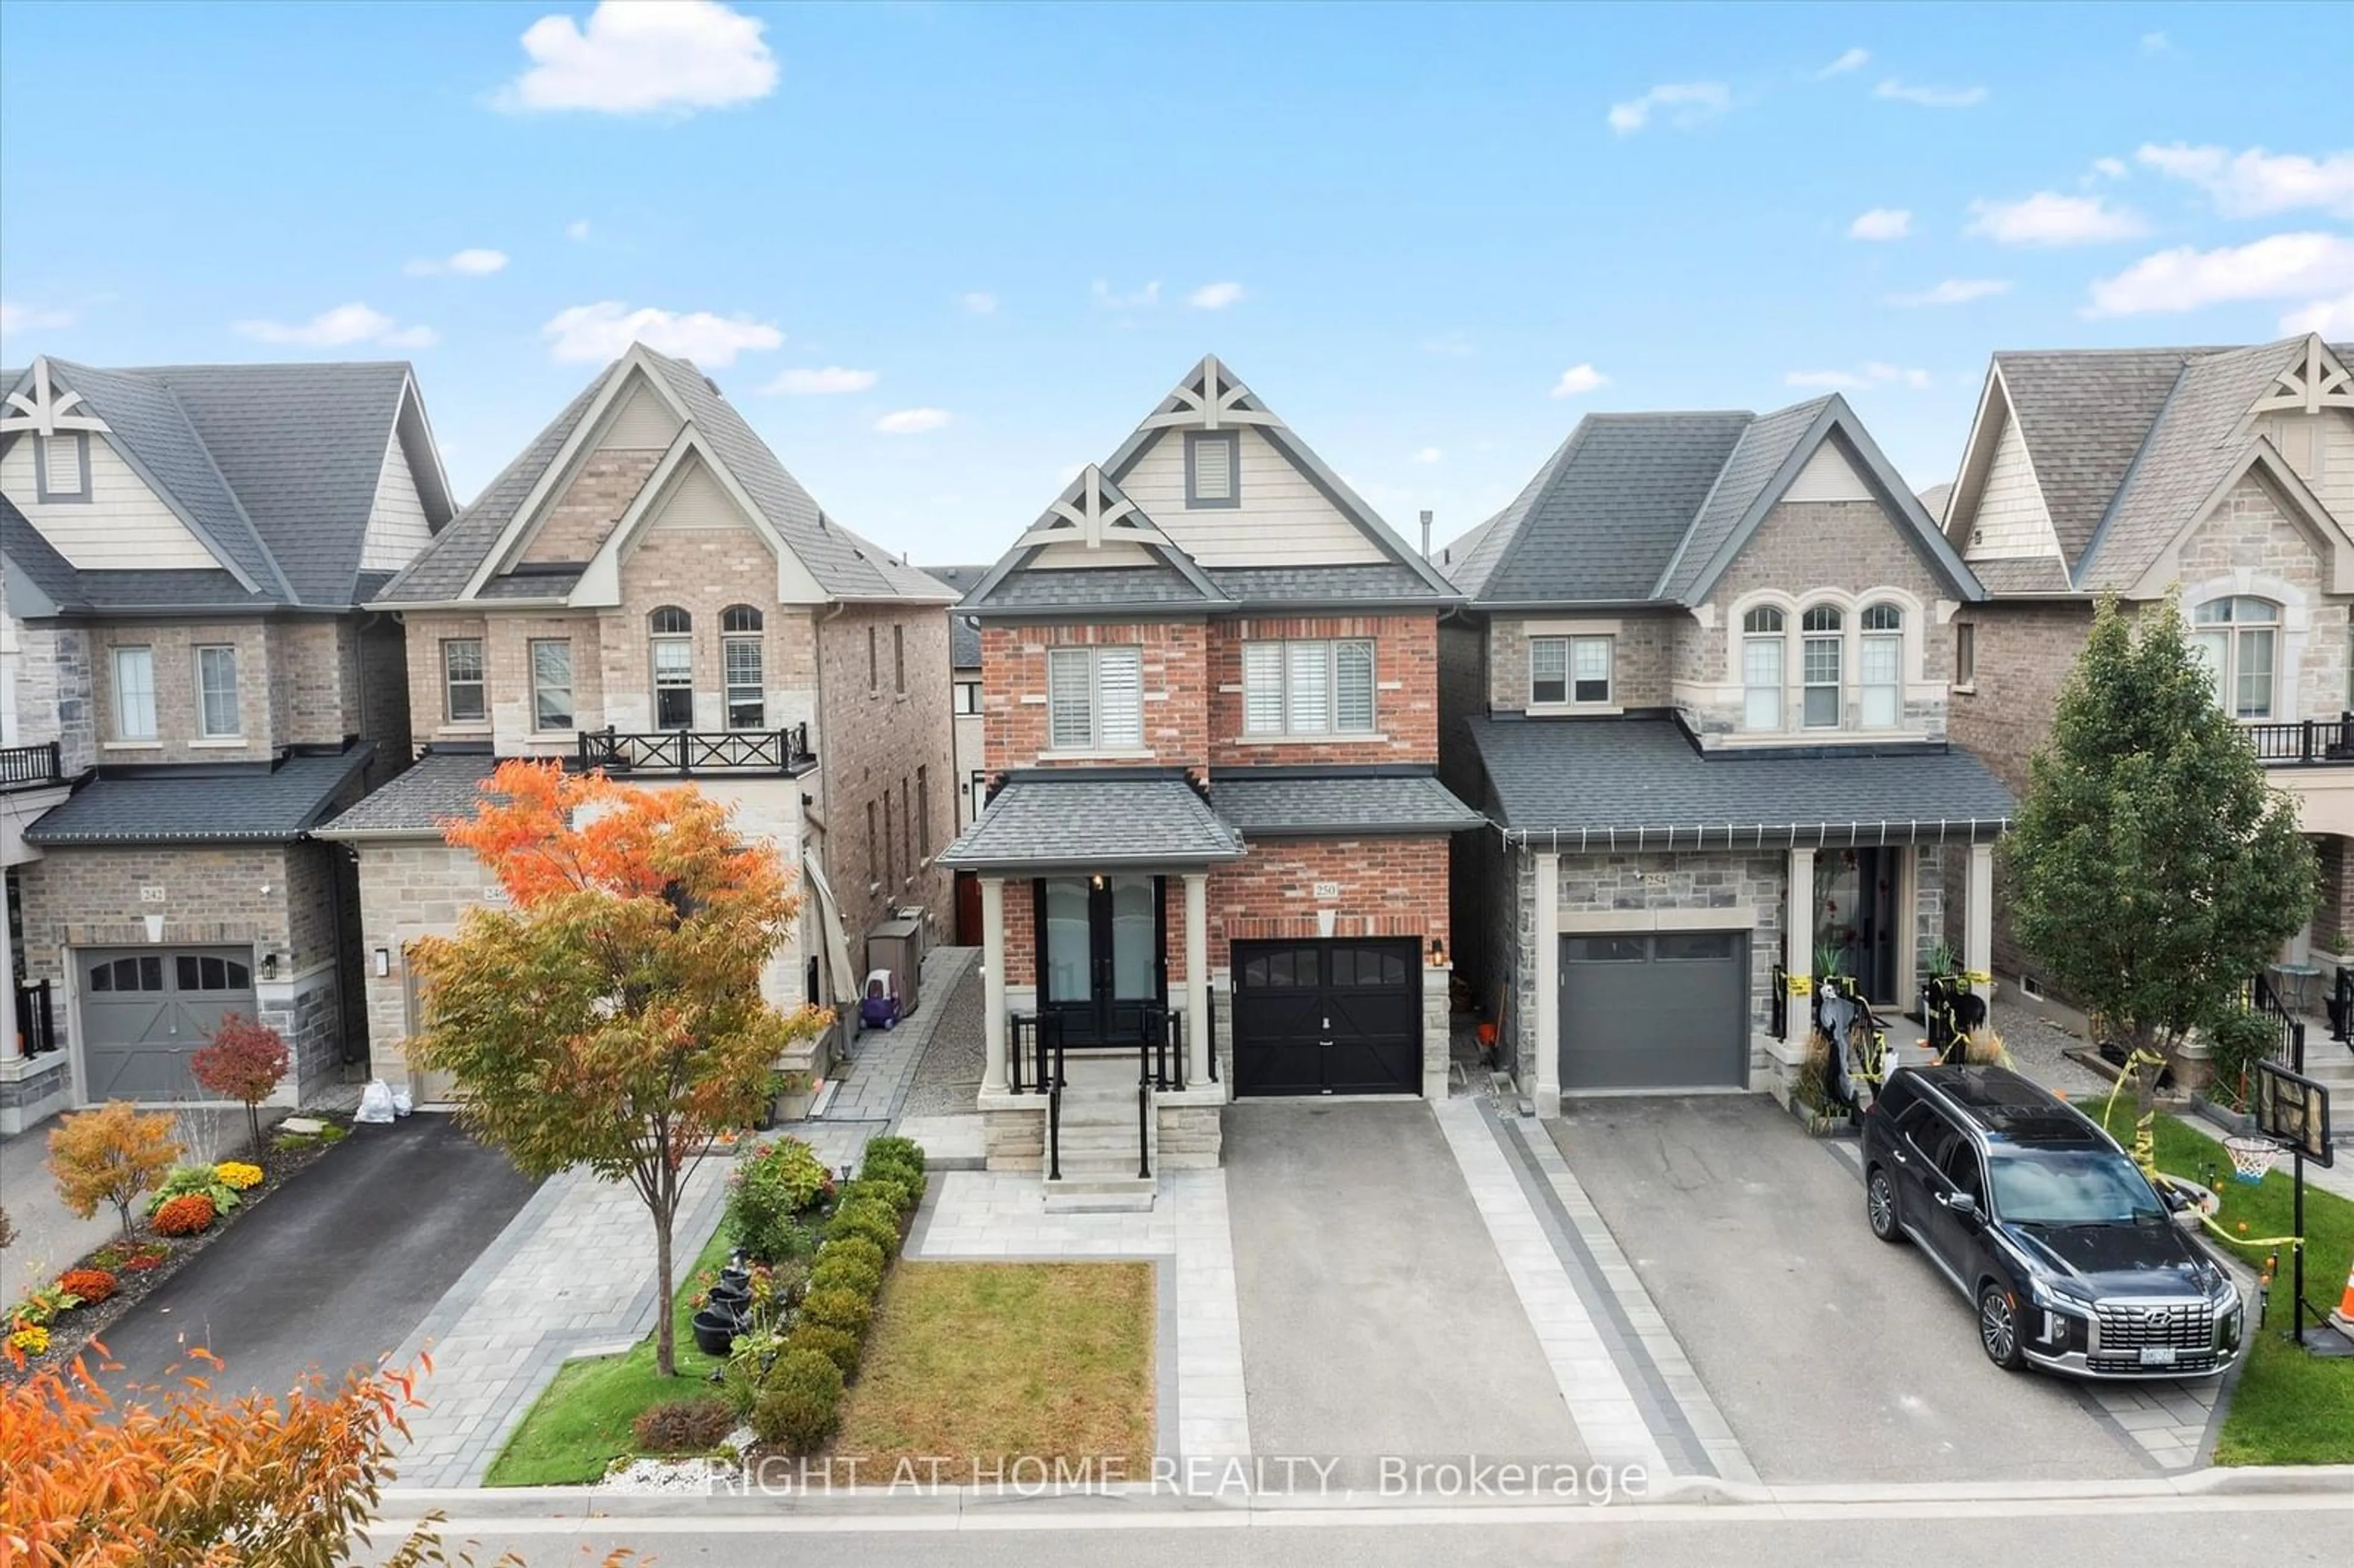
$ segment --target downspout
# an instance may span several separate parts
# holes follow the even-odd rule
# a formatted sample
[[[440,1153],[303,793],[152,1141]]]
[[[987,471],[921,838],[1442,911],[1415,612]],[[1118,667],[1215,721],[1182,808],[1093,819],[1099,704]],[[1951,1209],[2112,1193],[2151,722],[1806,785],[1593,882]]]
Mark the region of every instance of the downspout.
[[[816,830],[820,863],[827,868],[831,882],[830,825],[832,805],[832,755],[825,726],[825,659],[822,652],[824,630],[845,614],[851,604],[846,599],[836,598],[826,612],[813,619],[812,662],[814,685],[812,747],[817,755],[822,805],[813,812],[805,802],[801,812],[803,822]],[[832,976],[828,991],[833,996],[856,996],[861,981],[847,975]],[[819,910],[818,947],[824,955],[823,969],[833,969],[833,956],[825,940],[823,928],[824,912]],[[845,1023],[842,1033],[846,1047],[850,1033]]]

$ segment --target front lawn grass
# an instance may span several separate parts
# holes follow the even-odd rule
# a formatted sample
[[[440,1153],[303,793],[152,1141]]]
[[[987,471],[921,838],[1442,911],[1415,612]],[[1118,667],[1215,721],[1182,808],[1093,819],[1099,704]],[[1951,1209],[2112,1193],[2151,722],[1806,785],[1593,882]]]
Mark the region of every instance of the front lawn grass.
[[[2289,1248],[2282,1247],[2265,1325],[2255,1330],[2213,1455],[2218,1465],[2319,1465],[2354,1462],[2354,1359],[2321,1360],[2309,1355],[2291,1340],[2293,1263]],[[2293,1184],[2286,1155],[2259,1185],[2243,1185],[2233,1179],[2228,1158],[2216,1140],[2163,1113],[2154,1121],[2158,1169],[2213,1186],[2221,1201],[2218,1222],[2229,1234],[2260,1238],[2292,1234]],[[2354,1204],[2307,1181],[2306,1196],[2307,1299],[2325,1309],[2336,1305],[2354,1247]],[[2112,1134],[2130,1150],[2134,1118],[2130,1091],[2119,1094],[2107,1121]],[[2259,1270],[2270,1248],[2232,1247],[2225,1249]],[[2102,1107],[2087,1104],[2082,1107],[2099,1120]]]
[[[1010,1476],[1016,1459],[1067,1462],[1120,1460],[1129,1478],[1146,1477],[1155,1447],[1155,1347],[1158,1310],[1153,1266],[1144,1263],[1003,1264],[902,1262],[889,1276],[856,1381],[848,1393],[833,1454],[862,1460],[861,1478],[890,1476],[904,1458],[923,1481],[970,1482],[977,1459],[984,1474],[1002,1462]]]
[[[603,1477],[613,1460],[634,1453],[632,1424],[642,1411],[661,1401],[717,1392],[707,1375],[722,1363],[696,1350],[690,1329],[699,1274],[723,1265],[728,1251],[724,1224],[692,1265],[679,1275],[673,1314],[677,1376],[664,1379],[656,1370],[653,1334],[620,1355],[568,1361],[541,1395],[486,1474],[486,1486],[591,1484]]]

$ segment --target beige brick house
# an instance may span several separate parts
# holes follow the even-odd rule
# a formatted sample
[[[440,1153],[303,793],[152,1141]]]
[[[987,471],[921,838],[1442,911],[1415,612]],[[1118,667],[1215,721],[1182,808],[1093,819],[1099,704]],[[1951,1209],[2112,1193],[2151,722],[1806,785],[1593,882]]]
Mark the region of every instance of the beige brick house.
[[[985,805],[943,860],[979,881],[987,981],[984,1111],[993,1166],[1059,1169],[1048,1193],[1149,1202],[1154,1170],[1217,1160],[1219,1107],[1230,1096],[1446,1093],[1448,836],[1477,820],[1437,782],[1437,626],[1458,596],[1222,362],[1200,362],[1109,459],[1081,472],[965,598],[960,611],[978,622]],[[1041,1046],[1074,1061],[1067,1106],[1039,1065]],[[1063,1128],[1067,1159],[1047,1144],[1049,1125]]]
[[[1504,511],[1447,550],[1439,562],[1468,598],[1467,614],[1440,629],[1447,779],[1491,824],[1458,855],[1455,896],[1461,963],[1509,1064],[1544,1116],[1578,1093],[1785,1087],[1806,1035],[1803,998],[1819,955],[1855,978],[1872,1002],[1909,1008],[1951,902],[1967,898],[1966,965],[1985,968],[1992,842],[2008,821],[2011,798],[1976,758],[1948,742],[1946,682],[1956,616],[1981,589],[1838,396],[1772,412],[1634,413],[1587,417]],[[1799,1024],[1776,1028],[1784,997],[1796,995]]]
[[[364,600],[427,545],[453,507],[410,368],[403,364],[211,366],[121,370],[43,359],[0,376],[0,546],[6,574],[0,785],[12,936],[0,966],[0,989],[17,1001],[0,1049],[0,1130],[14,1130],[62,1106],[103,1099],[179,1100],[196,1096],[186,1060],[225,1012],[259,1015],[285,1033],[295,1054],[288,1097],[339,1081],[347,1056],[365,1054],[351,863],[310,830],[406,764],[410,741],[400,626]]]
[[[687,780],[732,804],[739,825],[769,841],[802,877],[800,927],[772,957],[763,986],[775,1003],[851,1004],[860,992],[867,933],[898,911],[911,911],[937,934],[949,909],[947,874],[936,862],[955,832],[946,587],[843,528],[816,503],[704,373],[638,344],[596,377],[372,605],[407,629],[407,686],[419,758],[414,768],[322,830],[357,853],[372,1057],[381,1076],[408,1081],[403,1044],[419,1024],[405,950],[418,936],[452,931],[464,906],[497,895],[470,855],[442,843],[441,823],[473,809],[479,785],[502,758],[543,758],[653,788]]]
[[[1955,618],[1950,719],[1954,736],[1979,752],[2014,789],[2025,787],[2029,758],[2049,741],[2059,688],[2083,647],[2098,598],[2114,594],[2128,609],[2176,596],[2215,675],[2218,702],[2243,723],[2277,785],[2296,795],[2319,863],[2324,896],[2313,923],[2281,957],[2297,972],[2354,960],[2354,348],[2307,335],[2250,347],[2023,352],[1993,355],[1944,519],[1945,533],[1988,590]],[[1992,941],[1997,969],[2035,985],[2035,967],[1998,916]]]

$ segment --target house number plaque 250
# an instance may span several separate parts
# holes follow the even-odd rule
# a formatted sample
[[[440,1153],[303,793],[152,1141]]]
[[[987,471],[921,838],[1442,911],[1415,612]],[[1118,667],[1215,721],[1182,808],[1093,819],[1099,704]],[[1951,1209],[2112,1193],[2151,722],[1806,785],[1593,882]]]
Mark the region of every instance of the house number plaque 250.
[[[1314,899],[1320,902],[1330,902],[1337,900],[1341,896],[1341,884],[1335,881],[1313,883],[1312,893]]]

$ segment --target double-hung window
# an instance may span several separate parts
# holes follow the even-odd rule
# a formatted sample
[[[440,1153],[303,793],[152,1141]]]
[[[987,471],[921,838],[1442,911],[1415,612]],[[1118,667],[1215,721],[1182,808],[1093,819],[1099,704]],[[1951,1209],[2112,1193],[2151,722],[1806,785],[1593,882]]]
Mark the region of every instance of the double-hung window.
[[[1140,650],[1134,647],[1052,649],[1048,654],[1049,750],[1095,752],[1138,749],[1142,747]]]
[[[1742,676],[1744,691],[1744,729],[1753,732],[1770,733],[1780,731],[1784,726],[1785,616],[1781,609],[1766,606],[1748,609],[1744,616],[1742,652]]]
[[[960,681],[954,683],[953,701],[953,712],[960,715],[976,715],[982,712],[981,694],[982,683]]]
[[[1862,611],[1859,666],[1862,726],[1869,728],[1886,729],[1897,727],[1902,712],[1903,639],[1903,611],[1897,605],[1882,602],[1870,605]]]
[[[1249,641],[1243,649],[1244,727],[1246,735],[1372,734],[1375,726],[1374,643],[1369,639]]]
[[[1841,683],[1844,616],[1837,607],[1818,605],[1805,610],[1802,617],[1801,665],[1803,725],[1808,728],[1839,728],[1841,722]]]
[[[145,646],[116,647],[112,652],[116,737],[124,740],[154,740],[157,733],[153,649]]]
[[[672,605],[656,609],[650,617],[652,670],[657,728],[685,729],[693,727],[694,715],[692,620],[688,611]]]
[[[241,734],[236,650],[233,645],[206,645],[196,649],[198,704],[198,730],[200,737],[210,739],[232,738]]]
[[[726,725],[733,729],[758,729],[763,727],[765,714],[763,633],[764,621],[760,611],[751,606],[730,606],[721,613],[723,675]]]
[[[569,639],[545,639],[529,641],[533,704],[533,728],[538,731],[570,730],[575,725],[572,649]]]
[[[1615,640],[1607,635],[1534,637],[1529,640],[1531,680],[1530,697],[1532,706],[1569,704],[1601,705],[1611,701]]]
[[[2274,717],[2278,636],[2281,619],[2279,607],[2268,599],[2242,596],[2208,600],[2193,609],[2193,648],[2208,670],[2220,704],[2227,714],[2243,720],[2266,720]]]
[[[452,724],[480,722],[487,717],[483,645],[481,638],[444,639],[441,644],[444,669],[445,720]]]

